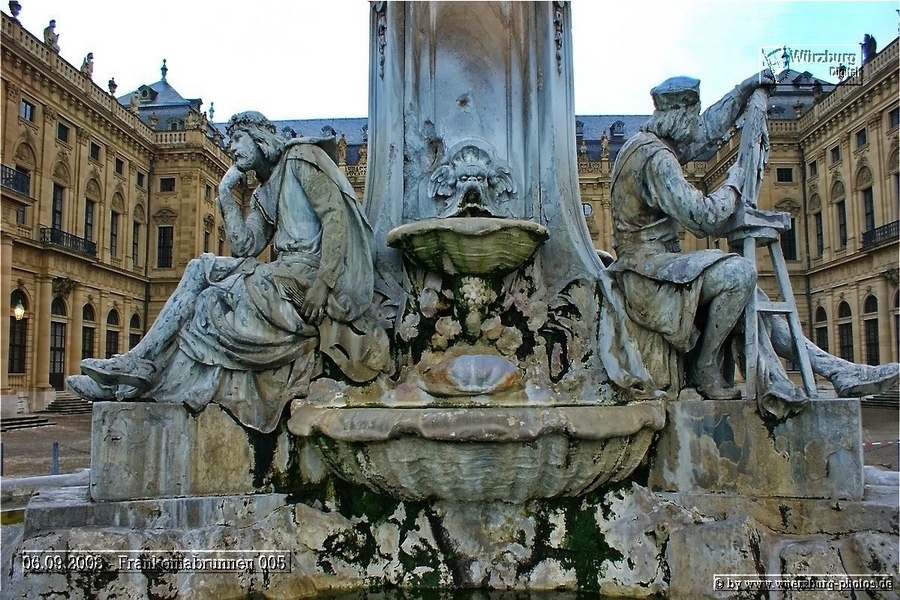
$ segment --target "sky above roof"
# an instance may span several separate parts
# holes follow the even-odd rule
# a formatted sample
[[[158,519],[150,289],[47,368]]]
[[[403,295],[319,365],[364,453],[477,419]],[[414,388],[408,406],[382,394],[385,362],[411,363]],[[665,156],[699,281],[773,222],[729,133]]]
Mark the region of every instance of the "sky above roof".
[[[167,81],[185,98],[203,98],[205,110],[215,103],[215,121],[227,120],[232,113],[250,109],[259,110],[273,120],[365,116],[367,112],[369,3],[364,0],[258,0],[249,4],[211,0],[158,0],[148,3],[95,0],[88,4],[66,0],[23,0],[19,21],[38,39],[51,18],[55,20],[62,57],[78,68],[89,51],[94,55],[94,81],[105,90],[110,76],[118,83],[117,95],[160,80],[161,60],[167,59]],[[708,106],[746,77],[760,70],[762,50],[772,53],[773,66],[781,67],[779,47],[788,46],[796,55],[789,67],[835,82],[829,71],[836,61],[818,63],[805,52],[859,53],[859,44],[867,32],[875,37],[879,50],[898,36],[897,1],[860,2],[854,1],[813,2],[696,0],[662,3],[639,0],[609,3],[592,0],[573,0],[572,5],[575,108],[577,114],[650,114],[653,108],[648,90],[672,75],[689,75],[701,79],[701,102]]]

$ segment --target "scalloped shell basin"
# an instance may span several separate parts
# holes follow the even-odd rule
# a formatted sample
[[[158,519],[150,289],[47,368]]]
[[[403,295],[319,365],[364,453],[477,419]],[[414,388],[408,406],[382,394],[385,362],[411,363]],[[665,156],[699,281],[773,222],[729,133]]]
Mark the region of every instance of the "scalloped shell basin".
[[[504,501],[514,503],[565,496],[578,496],[629,476],[645,456],[655,433],[665,425],[665,408],[658,400],[623,406],[496,407],[468,408],[383,408],[319,407],[295,403],[288,427],[292,433],[309,441],[319,452],[333,472],[342,478],[396,498],[407,500],[439,499],[459,502]]]
[[[518,268],[533,255],[539,246],[550,237],[546,227],[531,221],[485,217],[449,217],[437,219],[430,219],[406,224],[389,231],[387,238],[388,245],[397,248],[418,264],[426,269],[451,275],[484,275],[508,273]]]

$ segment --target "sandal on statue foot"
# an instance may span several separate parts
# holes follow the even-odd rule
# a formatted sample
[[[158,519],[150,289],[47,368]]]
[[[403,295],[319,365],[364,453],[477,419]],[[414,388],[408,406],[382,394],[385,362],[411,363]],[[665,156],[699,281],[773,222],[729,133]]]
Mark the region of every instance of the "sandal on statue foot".
[[[128,385],[140,388],[146,388],[151,385],[153,375],[156,370],[152,362],[124,354],[126,355],[116,355],[109,359],[84,359],[81,363],[81,369],[83,373],[102,384],[111,385]]]

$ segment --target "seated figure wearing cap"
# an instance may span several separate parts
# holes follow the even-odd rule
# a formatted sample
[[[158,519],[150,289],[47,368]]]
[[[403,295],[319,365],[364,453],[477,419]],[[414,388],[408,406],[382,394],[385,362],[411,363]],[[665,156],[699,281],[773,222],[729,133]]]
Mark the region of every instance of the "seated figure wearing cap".
[[[188,263],[183,278],[143,340],[127,353],[106,359],[85,359],[81,365],[83,374],[68,377],[69,386],[86,398],[123,400],[142,398],[184,404],[198,411],[211,401],[221,405],[243,424],[266,433],[275,428],[289,399],[307,394],[310,380],[322,371],[321,352],[326,352],[349,377],[359,382],[375,377],[386,357],[387,335],[363,315],[372,300],[374,276],[372,231],[361,211],[353,189],[336,164],[335,139],[279,138],[274,125],[258,112],[250,111],[232,116],[227,129],[233,163],[220,182],[218,202],[233,258],[205,253]],[[232,192],[252,169],[260,183],[252,196],[248,215],[244,218]],[[264,264],[255,258],[271,242],[278,259]]]
[[[756,286],[756,267],[739,255],[712,249],[683,253],[679,238],[679,226],[699,237],[724,235],[739,204],[743,176],[740,158],[729,171],[722,186],[708,194],[701,193],[684,176],[682,166],[713,147],[729,131],[758,87],[775,82],[770,71],[748,78],[701,115],[699,101],[699,80],[686,77],[670,78],[651,91],[656,110],[645,126],[621,148],[611,175],[611,212],[614,226],[613,246],[618,257],[609,269],[623,291],[627,316],[642,328],[659,334],[678,352],[689,355],[687,375],[702,395],[712,399],[737,399],[741,394],[723,374],[723,350],[751,294],[764,295]],[[781,317],[764,317],[766,334],[760,337],[760,351],[764,364],[759,371],[762,405],[774,407],[772,413],[782,417],[807,403],[804,392],[791,384],[777,355],[790,358],[793,351],[788,325]],[[875,367],[850,363],[828,354],[807,340],[806,347],[814,371],[832,381],[839,396],[871,394],[897,381],[900,364]]]

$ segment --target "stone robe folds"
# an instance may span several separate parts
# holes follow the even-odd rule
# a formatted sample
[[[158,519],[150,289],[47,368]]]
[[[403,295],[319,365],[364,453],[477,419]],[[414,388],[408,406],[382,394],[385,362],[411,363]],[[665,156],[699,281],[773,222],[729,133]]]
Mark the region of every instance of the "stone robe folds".
[[[678,233],[679,223],[698,237],[718,234],[738,205],[738,194],[732,187],[724,187],[706,197],[685,179],[675,153],[654,134],[642,132],[630,139],[622,149],[611,177],[611,210],[614,221],[613,245],[618,257],[609,269],[616,274],[624,289],[628,316],[641,326],[660,334],[679,351],[688,352],[696,343],[700,333],[693,323],[698,308],[703,272],[712,265],[730,255],[718,250],[703,250],[682,254]]]
[[[212,400],[221,405],[243,424],[266,433],[276,428],[286,402],[307,392],[310,379],[320,371],[317,328],[304,322],[298,312],[299,306],[287,299],[294,293],[304,294],[317,275],[331,287],[325,309],[327,317],[322,327],[339,327],[361,316],[371,303],[373,286],[372,234],[353,191],[327,154],[319,146],[292,139],[270,178],[255,191],[245,228],[230,222],[225,230],[235,254],[244,258],[218,257],[206,253],[199,258],[208,287],[198,294],[195,311],[176,338],[154,362],[159,370],[153,388],[134,394],[164,402],[185,403],[198,411]],[[263,263],[254,258],[271,240],[279,257],[272,263]]]

